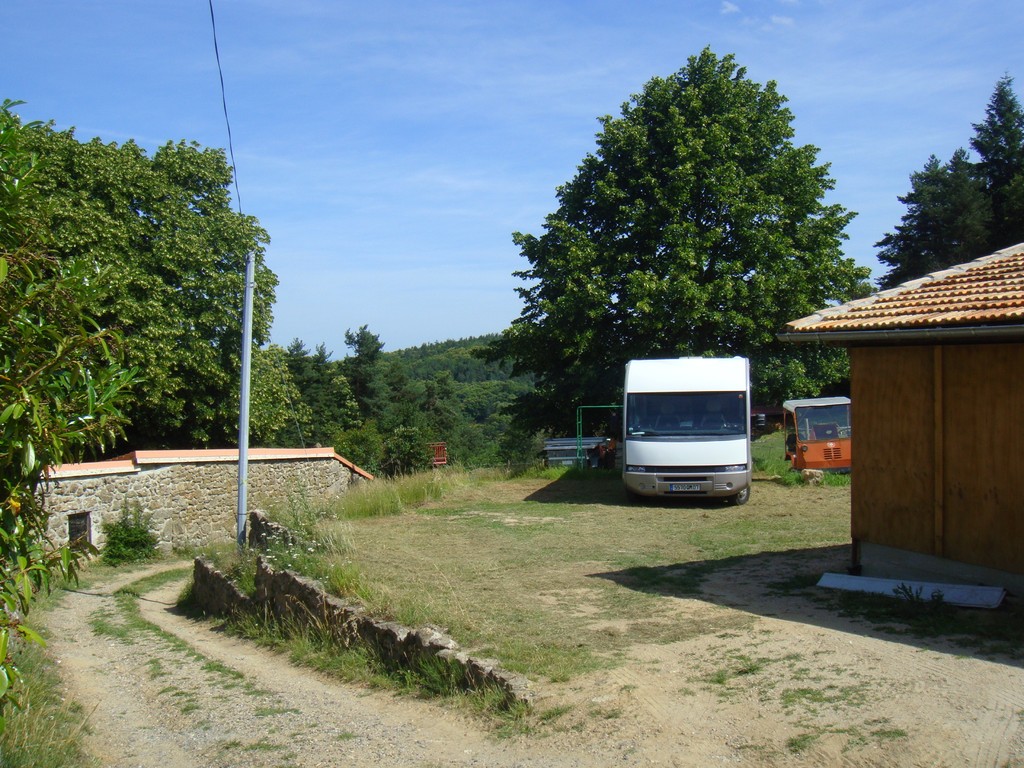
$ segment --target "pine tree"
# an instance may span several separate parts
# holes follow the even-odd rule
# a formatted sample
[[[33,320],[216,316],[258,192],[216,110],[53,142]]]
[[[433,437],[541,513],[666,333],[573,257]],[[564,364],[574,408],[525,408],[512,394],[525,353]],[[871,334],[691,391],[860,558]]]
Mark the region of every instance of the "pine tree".
[[[990,199],[992,212],[988,245],[992,251],[1024,241],[1024,112],[1012,88],[1013,78],[1004,75],[998,82],[987,107],[985,122],[974,124],[975,136],[970,143],[980,158],[978,173],[984,181],[986,191]]]
[[[933,154],[922,170],[911,175],[911,193],[898,199],[909,208],[894,233],[888,233],[875,246],[881,248],[878,259],[893,268],[878,281],[881,288],[888,288],[951,265],[971,260],[986,251],[989,237],[990,205],[983,182],[976,178],[975,166],[970,162],[967,151],[961,148],[956,151],[948,164],[941,164]]]
[[[987,107],[985,121],[973,125],[976,135],[969,141],[980,161],[972,163],[965,149],[958,150],[948,164],[942,165],[932,155],[922,171],[911,175],[911,193],[898,199],[909,208],[894,233],[888,233],[875,246],[881,249],[877,258],[893,268],[879,280],[879,286],[886,288],[1024,241],[1024,111],[1012,89],[1013,78],[1004,75],[997,83]]]

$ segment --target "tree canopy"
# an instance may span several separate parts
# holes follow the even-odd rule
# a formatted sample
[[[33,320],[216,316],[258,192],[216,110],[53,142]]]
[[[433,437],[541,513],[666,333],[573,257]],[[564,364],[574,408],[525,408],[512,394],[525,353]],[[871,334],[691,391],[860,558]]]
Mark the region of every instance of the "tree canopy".
[[[322,343],[312,351],[297,338],[286,349],[273,345],[258,352],[254,360],[253,417],[260,413],[267,430],[253,434],[256,441],[281,446],[328,445],[361,467],[375,474],[394,475],[430,468],[432,456],[429,443],[445,442],[450,462],[472,467],[532,461],[537,448],[530,434],[517,430],[505,408],[515,397],[531,389],[529,379],[512,376],[507,364],[484,361],[482,351],[494,337],[480,337],[422,345],[416,348],[385,353],[382,340],[365,325],[344,335],[351,354],[337,361]],[[258,387],[257,378],[267,381]]]
[[[988,249],[991,208],[982,183],[977,177],[965,149],[959,149],[947,164],[942,164],[933,154],[922,170],[911,175],[911,192],[899,199],[908,209],[895,233],[888,233],[876,244],[880,249],[878,259],[892,268],[879,281],[880,287],[887,288],[950,265],[968,261]]]
[[[118,338],[95,321],[90,312],[105,275],[87,260],[55,259],[47,250],[49,233],[35,217],[39,201],[42,166],[30,150],[30,134],[41,127],[35,124],[22,125],[12,111],[15,102],[0,103],[0,726],[3,730],[5,709],[18,693],[20,673],[11,660],[11,638],[40,639],[24,622],[36,591],[48,587],[52,574],[74,575],[77,554],[70,547],[53,547],[47,538],[48,520],[43,498],[44,469],[78,459],[118,437],[125,420],[118,405],[135,372],[121,366]]]
[[[1007,75],[998,81],[986,109],[986,117],[982,123],[974,124],[975,135],[971,140],[971,146],[979,155],[978,175],[982,180],[991,205],[992,215],[990,230],[989,247],[994,250],[1024,241],[1024,111],[1012,88],[1013,80]]]
[[[923,169],[910,175],[911,191],[898,199],[908,208],[894,232],[888,233],[877,243],[879,260],[891,269],[879,279],[879,286],[886,288],[1024,241],[1024,111],[1012,89],[1013,79],[1005,76],[998,81],[988,104],[984,121],[973,125],[976,134],[969,142],[979,158],[975,163],[966,149],[958,149],[947,164],[940,163],[934,154],[929,157]]]
[[[311,353],[299,339],[294,339],[288,347],[286,359],[288,370],[302,398],[302,404],[308,407],[310,413],[315,415],[302,429],[301,439],[308,444],[329,445],[336,434],[343,430],[358,425],[360,419],[357,402],[344,372],[345,361],[332,359],[332,354],[322,342]],[[279,438],[276,444],[284,444],[284,440]]]
[[[100,325],[117,329],[123,335],[128,363],[142,372],[126,410],[131,422],[126,436],[130,446],[181,447],[236,444],[237,439],[242,303],[246,257],[253,252],[257,267],[253,330],[255,343],[262,344],[269,331],[276,278],[263,262],[263,249],[269,238],[255,218],[233,211],[229,193],[231,171],[223,151],[185,142],[164,144],[150,157],[132,140],[121,144],[77,140],[73,131],[56,132],[51,126],[35,126],[25,139],[31,150],[45,160],[37,179],[41,194],[34,215],[52,235],[52,253],[63,263],[85,261],[106,272],[91,308]]]
[[[843,352],[781,344],[774,335],[788,321],[853,295],[869,274],[841,255],[840,244],[852,213],[823,199],[833,185],[826,165],[816,164],[817,148],[793,144],[792,114],[772,82],[762,86],[750,80],[731,55],[720,58],[707,48],[671,77],[654,77],[622,107],[622,117],[603,116],[595,153],[585,156],[575,177],[557,190],[558,210],[546,217],[542,236],[515,233],[514,240],[531,267],[516,273],[528,286],[517,289],[525,305],[520,316],[491,348],[492,359],[511,358],[516,373],[536,373],[537,389],[520,399],[519,415],[536,427],[568,429],[577,405],[609,402],[620,391],[624,362],[634,358],[697,355],[742,355],[752,358],[757,398],[769,401],[815,391],[846,374]]]

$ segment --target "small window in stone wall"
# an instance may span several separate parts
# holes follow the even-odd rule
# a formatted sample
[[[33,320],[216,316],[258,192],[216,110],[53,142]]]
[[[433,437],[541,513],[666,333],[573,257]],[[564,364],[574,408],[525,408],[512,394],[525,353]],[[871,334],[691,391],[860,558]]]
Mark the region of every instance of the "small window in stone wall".
[[[91,543],[91,518],[89,512],[74,514],[69,514],[67,518],[68,532],[68,541],[72,543],[83,538],[86,542]]]

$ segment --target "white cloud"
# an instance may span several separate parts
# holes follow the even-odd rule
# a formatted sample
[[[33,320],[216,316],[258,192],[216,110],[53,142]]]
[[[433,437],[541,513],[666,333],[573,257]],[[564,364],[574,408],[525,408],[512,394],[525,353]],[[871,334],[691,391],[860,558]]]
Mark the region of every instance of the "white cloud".
[[[733,3],[728,0],[724,0],[721,6],[721,14],[730,14],[737,13],[741,10],[737,5]]]

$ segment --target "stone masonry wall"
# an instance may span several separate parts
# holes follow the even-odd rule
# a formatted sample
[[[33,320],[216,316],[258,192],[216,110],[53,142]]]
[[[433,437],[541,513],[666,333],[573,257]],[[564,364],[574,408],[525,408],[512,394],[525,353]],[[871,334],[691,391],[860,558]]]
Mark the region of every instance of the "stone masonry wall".
[[[59,544],[68,543],[69,515],[88,513],[91,543],[100,548],[104,543],[102,523],[118,519],[125,508],[137,505],[151,520],[151,528],[162,551],[235,541],[238,481],[238,463],[222,461],[166,463],[146,463],[124,472],[91,476],[61,476],[48,482],[45,490],[47,507],[50,515],[49,534]],[[334,457],[250,461],[248,468],[248,499],[251,506],[262,506],[297,493],[317,498],[344,493],[360,476]]]

